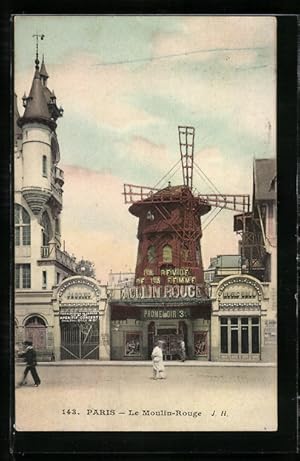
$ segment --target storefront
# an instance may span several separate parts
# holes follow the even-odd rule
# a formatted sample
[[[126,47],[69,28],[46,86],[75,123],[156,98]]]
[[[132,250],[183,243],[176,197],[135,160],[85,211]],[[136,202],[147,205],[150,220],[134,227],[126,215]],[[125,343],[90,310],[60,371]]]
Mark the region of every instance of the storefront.
[[[109,319],[107,307],[107,291],[106,286],[101,286],[94,280],[87,277],[75,276],[64,280],[54,293],[54,300],[53,304],[55,328],[56,335],[55,340],[55,360],[106,360],[110,358]]]
[[[269,297],[269,284],[260,282],[253,277],[246,275],[230,276],[225,278],[220,282],[211,285],[212,312],[211,321],[211,356],[213,361],[261,361],[274,360],[275,356],[276,330],[276,319],[273,312],[270,308]],[[269,331],[271,324],[273,328],[273,342],[272,335]]]
[[[180,340],[184,340],[188,359],[209,360],[210,328],[210,302],[208,298],[203,296],[203,292],[198,285],[164,286],[149,286],[114,289],[110,302],[111,316],[111,359],[116,360],[150,360],[151,352],[158,339],[163,340],[163,353],[166,360],[179,360],[179,350]]]

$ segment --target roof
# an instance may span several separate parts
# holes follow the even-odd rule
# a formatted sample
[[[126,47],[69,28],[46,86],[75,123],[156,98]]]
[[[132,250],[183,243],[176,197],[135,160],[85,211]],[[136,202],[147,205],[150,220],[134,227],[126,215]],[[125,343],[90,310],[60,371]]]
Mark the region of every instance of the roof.
[[[270,158],[268,159],[255,159],[254,166],[254,192],[256,200],[276,200],[276,185],[275,187],[276,179],[276,158]]]
[[[189,200],[193,200],[194,209],[201,215],[205,214],[212,208],[207,203],[197,197],[194,196],[190,188],[184,185],[180,185],[172,186],[170,185],[151,194],[146,198],[144,198],[135,202],[130,206],[129,211],[134,215],[138,217],[141,215],[141,208],[150,204],[150,205],[154,203],[157,204],[162,203],[164,204],[169,203],[173,203],[177,204],[179,203],[183,206],[184,201]]]
[[[241,266],[241,256],[239,255],[217,255],[217,256],[210,259],[210,264],[208,268],[208,269],[223,268],[233,268],[237,267],[237,268]]]
[[[50,91],[46,83],[48,76],[45,66],[44,61],[42,63],[41,70],[39,70],[38,60],[37,60],[31,88],[28,98],[25,98],[26,105],[24,113],[17,123],[21,126],[28,121],[36,121],[43,122],[50,125],[53,128],[57,127],[56,126],[55,120],[62,115],[62,109],[59,109],[56,104],[56,98],[53,92]]]
[[[48,107],[46,98],[44,93],[39,71],[38,72],[38,68],[35,72],[31,88],[27,102],[24,114],[22,118],[23,119],[31,118],[35,118],[50,119],[50,115]]]

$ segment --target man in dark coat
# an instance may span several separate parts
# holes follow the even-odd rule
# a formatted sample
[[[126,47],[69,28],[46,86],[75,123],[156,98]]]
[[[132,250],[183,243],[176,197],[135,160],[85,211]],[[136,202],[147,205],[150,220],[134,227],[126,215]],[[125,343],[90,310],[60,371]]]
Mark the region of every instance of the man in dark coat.
[[[26,384],[26,378],[29,371],[30,371],[35,384],[34,383],[35,387],[39,386],[41,382],[38,374],[36,370],[37,361],[36,360],[36,352],[33,347],[31,341],[25,341],[23,345],[27,347],[26,348],[23,352],[18,354],[19,356],[24,358],[27,364],[27,365],[24,371],[24,375],[20,385]]]

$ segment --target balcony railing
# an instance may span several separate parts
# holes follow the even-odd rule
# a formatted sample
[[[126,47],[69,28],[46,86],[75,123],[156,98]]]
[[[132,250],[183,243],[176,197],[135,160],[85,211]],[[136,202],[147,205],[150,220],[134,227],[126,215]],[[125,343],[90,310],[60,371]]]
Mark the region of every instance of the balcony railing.
[[[48,245],[50,246],[42,246],[41,249],[41,258],[44,259],[49,259],[53,261],[57,261],[58,262],[70,270],[74,272],[75,272],[76,266],[76,258],[70,255],[66,252],[61,250],[53,245]]]
[[[75,272],[76,266],[76,262],[75,257],[70,256],[67,252],[61,251],[60,249],[56,248],[56,257],[57,261],[61,263],[63,265],[69,268],[73,271]]]

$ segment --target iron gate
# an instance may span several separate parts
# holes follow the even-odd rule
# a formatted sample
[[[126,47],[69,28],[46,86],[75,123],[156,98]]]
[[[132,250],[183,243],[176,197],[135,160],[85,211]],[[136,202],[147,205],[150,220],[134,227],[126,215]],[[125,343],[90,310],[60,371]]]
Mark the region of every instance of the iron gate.
[[[99,321],[94,322],[61,322],[61,359],[99,359]]]

